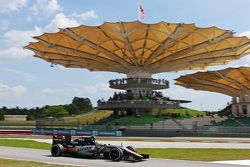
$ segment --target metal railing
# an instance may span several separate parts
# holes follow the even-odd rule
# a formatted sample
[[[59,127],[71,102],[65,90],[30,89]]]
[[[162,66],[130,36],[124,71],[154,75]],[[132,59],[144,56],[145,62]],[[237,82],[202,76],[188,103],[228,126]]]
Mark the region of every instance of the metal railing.
[[[146,100],[119,100],[115,101],[111,101],[103,102],[99,101],[98,104],[98,108],[101,109],[107,109],[124,108],[180,108],[179,103],[172,101],[164,101]]]
[[[119,79],[111,80],[109,81],[110,87],[111,88],[119,89],[123,89],[133,87],[133,88],[137,87],[144,88],[151,88],[155,90],[158,89],[165,89],[169,87],[169,83],[168,81],[164,79],[160,79],[144,78],[122,78],[124,79]]]

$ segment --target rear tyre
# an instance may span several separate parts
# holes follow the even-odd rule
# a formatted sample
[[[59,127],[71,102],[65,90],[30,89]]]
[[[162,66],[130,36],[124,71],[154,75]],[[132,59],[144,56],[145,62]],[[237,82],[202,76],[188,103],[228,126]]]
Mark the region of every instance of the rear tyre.
[[[62,156],[64,149],[63,145],[59,144],[55,144],[57,145],[52,145],[51,150],[51,152],[52,156],[57,157]]]
[[[110,151],[109,156],[110,160],[113,161],[118,161],[122,160],[122,159],[124,156],[123,150],[119,148],[114,148]]]

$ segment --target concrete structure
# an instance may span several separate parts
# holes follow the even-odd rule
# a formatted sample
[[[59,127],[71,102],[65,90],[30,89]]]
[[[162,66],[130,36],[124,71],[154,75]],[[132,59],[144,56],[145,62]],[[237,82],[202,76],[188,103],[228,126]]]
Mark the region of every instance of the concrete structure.
[[[176,84],[187,88],[191,88],[197,90],[202,90],[222,93],[228,95],[232,97],[232,106],[231,110],[233,115],[236,116],[250,116],[250,67],[241,67],[237,68],[229,68],[222,70],[217,71],[199,72],[194,74],[183,76],[179,77],[181,78],[176,79]]]
[[[26,121],[27,119],[27,115],[4,115],[4,120],[7,121]]]
[[[124,90],[127,92],[114,95],[108,102],[102,101],[98,102],[100,109],[108,108],[116,110],[120,106],[121,111],[125,110],[130,113],[148,108],[167,108],[186,101],[174,101],[164,97],[154,90],[168,89],[168,81],[161,79],[153,79],[152,74],[164,72],[170,72],[182,70],[193,70],[204,69],[212,65],[225,64],[246,55],[250,52],[249,46],[250,40],[245,37],[234,37],[233,32],[215,27],[202,28],[198,27],[193,24],[180,24],[161,22],[154,24],[145,24],[138,21],[132,22],[119,22],[111,23],[107,22],[98,26],[90,26],[82,25],[77,27],[61,29],[55,33],[47,33],[34,37],[39,42],[31,42],[26,48],[34,51],[35,56],[42,59],[55,64],[60,64],[68,68],[85,68],[91,71],[105,71],[123,73],[128,77],[124,79],[116,79],[110,82],[110,87],[116,89]],[[141,104],[141,101],[147,101],[147,107]],[[131,102],[128,106],[127,100]],[[123,108],[124,104],[128,107]],[[166,104],[165,107],[161,104]]]
[[[250,92],[248,92],[248,94],[238,97],[233,97],[232,100],[232,113],[236,116],[246,116],[250,117]]]

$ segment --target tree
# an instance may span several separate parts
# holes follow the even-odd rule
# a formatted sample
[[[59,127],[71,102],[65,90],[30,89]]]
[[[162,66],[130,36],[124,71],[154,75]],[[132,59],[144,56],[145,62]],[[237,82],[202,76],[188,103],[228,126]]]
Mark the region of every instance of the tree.
[[[72,99],[72,104],[67,105],[53,106],[46,105],[42,107],[37,107],[29,109],[25,108],[21,108],[17,107],[13,108],[8,108],[4,106],[1,108],[0,109],[0,120],[3,119],[5,114],[12,115],[24,115],[24,114],[28,116],[27,119],[30,120],[39,119],[48,117],[52,116],[53,117],[61,117],[66,116],[70,114],[73,115],[73,114],[76,115],[88,112],[92,110],[92,106],[91,102],[89,98],[84,98],[74,97],[73,101]]]
[[[0,109],[0,120],[4,120],[4,115],[6,114],[6,110],[2,109]]]
[[[69,113],[65,108],[64,106],[50,106],[46,109],[45,109],[44,113],[46,117],[56,117],[58,118],[67,116]]]
[[[73,101],[72,99],[72,103],[73,104],[69,105],[68,109],[69,108],[71,114],[80,114],[88,112],[92,110],[92,106],[91,102],[89,98],[84,98],[74,97]]]

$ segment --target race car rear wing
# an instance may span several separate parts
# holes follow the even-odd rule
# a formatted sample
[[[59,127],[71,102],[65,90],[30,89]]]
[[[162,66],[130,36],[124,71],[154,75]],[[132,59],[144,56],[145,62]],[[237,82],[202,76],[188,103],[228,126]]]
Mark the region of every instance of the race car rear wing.
[[[66,145],[71,143],[71,136],[69,135],[54,135],[52,141],[52,145],[61,144],[64,146],[66,146]]]

